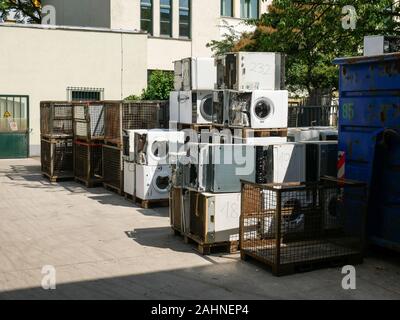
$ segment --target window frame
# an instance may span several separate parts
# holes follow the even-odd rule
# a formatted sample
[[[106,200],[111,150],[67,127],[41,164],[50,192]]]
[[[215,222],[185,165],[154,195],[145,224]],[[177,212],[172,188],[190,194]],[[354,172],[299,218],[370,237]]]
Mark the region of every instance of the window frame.
[[[160,0],[160,10],[159,14],[160,20],[160,37],[163,37],[170,38],[174,35],[172,35],[173,29],[173,1],[171,0],[166,0],[169,1],[169,24],[169,33],[167,34],[163,34],[162,31],[162,24],[167,22],[162,20],[162,11],[161,13],[162,8],[166,8],[166,5],[163,5]]]
[[[260,0],[249,0],[248,5],[249,5],[251,1],[257,1],[256,7],[257,9],[256,17],[252,17],[244,14],[242,5],[242,1],[245,1],[245,5],[246,4],[246,0],[241,0],[240,3],[240,18],[243,19],[258,19],[260,15]],[[245,8],[248,9],[249,7]],[[250,12],[249,12],[250,14],[252,13]]]
[[[179,2],[179,37],[185,39],[191,39],[192,32],[191,28],[192,24],[192,2],[191,0],[187,0],[188,2],[188,7],[183,8],[182,6],[181,8],[181,1],[183,0],[178,0]],[[188,21],[187,25],[188,29],[188,35],[182,35],[181,32],[181,25],[186,25],[186,23],[181,23],[181,12],[182,10],[187,11],[188,15]]]
[[[220,13],[221,17],[225,17],[232,18],[234,17],[234,10],[235,12],[234,8],[235,2],[234,0],[221,0],[220,3],[221,7],[220,8]],[[229,15],[223,14],[222,9],[223,11],[223,3],[227,1],[230,1],[231,3],[231,15]]]
[[[150,5],[145,5],[143,4],[142,0],[140,0],[140,27],[141,31],[146,31],[148,34],[153,35],[154,29],[153,23],[154,23],[153,19],[154,11],[154,1],[152,0],[148,0],[150,1]],[[150,20],[146,19],[143,19],[142,14],[142,10],[144,6],[148,7],[146,8],[150,7],[151,15],[151,16]],[[144,30],[142,27],[142,21],[149,21],[150,23],[150,31],[148,30]]]

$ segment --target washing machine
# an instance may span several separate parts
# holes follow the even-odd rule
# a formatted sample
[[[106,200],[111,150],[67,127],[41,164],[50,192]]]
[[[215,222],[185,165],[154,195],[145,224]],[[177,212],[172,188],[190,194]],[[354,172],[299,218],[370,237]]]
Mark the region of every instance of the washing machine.
[[[213,58],[206,58],[193,57],[189,58],[182,59],[182,76],[183,90],[187,91],[190,90],[213,90],[215,86],[216,80],[216,68]]]
[[[143,134],[137,133],[135,137],[136,162],[139,164],[152,166],[165,165],[169,164],[169,152],[177,153],[184,144],[184,132],[158,129],[152,129]]]
[[[189,124],[195,123],[198,124],[205,124],[212,123],[214,118],[213,111],[213,91],[182,91],[179,98],[180,102],[179,110],[180,118],[180,123]]]
[[[136,197],[142,200],[160,200],[169,198],[169,194],[171,183],[171,167],[167,165],[159,166],[136,165]]]
[[[274,128],[287,128],[288,124],[288,90],[282,90],[269,91],[261,90],[257,90],[252,92],[251,106],[250,111],[250,120],[252,128],[260,129],[265,128],[265,129]]]
[[[143,130],[137,129],[135,130],[123,130],[122,134],[123,146],[123,159],[131,162],[135,161],[135,135],[136,133],[140,134],[144,134],[149,130]]]
[[[136,164],[133,162],[128,161],[124,160],[124,193],[133,196],[135,195],[135,174]]]
[[[179,100],[180,92],[178,91],[172,91],[170,92],[169,101],[169,105],[170,121],[173,122],[179,123],[180,122],[179,115]]]

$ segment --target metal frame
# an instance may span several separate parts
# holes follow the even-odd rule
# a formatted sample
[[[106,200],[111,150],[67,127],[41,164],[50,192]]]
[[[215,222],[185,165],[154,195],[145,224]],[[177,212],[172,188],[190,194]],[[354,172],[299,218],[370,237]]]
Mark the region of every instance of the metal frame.
[[[27,142],[26,158],[29,158],[30,152],[30,99],[29,95],[19,95],[9,94],[11,95],[4,94],[0,94],[0,98],[5,97],[10,97],[14,98],[17,97],[22,98],[26,98],[27,100],[27,128],[25,131]],[[25,133],[21,131],[16,131],[18,132],[12,132],[10,133],[18,134]],[[0,131],[0,135],[5,133],[1,132]]]

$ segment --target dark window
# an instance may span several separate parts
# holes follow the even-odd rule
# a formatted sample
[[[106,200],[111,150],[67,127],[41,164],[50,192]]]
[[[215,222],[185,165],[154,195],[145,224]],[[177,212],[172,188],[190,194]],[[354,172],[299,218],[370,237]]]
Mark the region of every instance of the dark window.
[[[68,96],[70,101],[99,101],[103,100],[104,90],[105,89],[89,88],[69,88],[67,89],[68,93]]]
[[[241,0],[241,18],[250,19],[257,19],[259,15],[259,0]]]
[[[233,0],[221,0],[221,16],[233,17]]]
[[[191,34],[191,23],[190,0],[179,0],[179,36],[182,37],[190,38]]]
[[[160,34],[164,36],[168,36],[171,37],[172,35],[172,9],[171,0],[160,0]]]
[[[153,21],[152,17],[153,15],[153,11],[152,0],[141,0],[141,30],[144,31],[148,32],[150,34],[154,33],[153,32]]]

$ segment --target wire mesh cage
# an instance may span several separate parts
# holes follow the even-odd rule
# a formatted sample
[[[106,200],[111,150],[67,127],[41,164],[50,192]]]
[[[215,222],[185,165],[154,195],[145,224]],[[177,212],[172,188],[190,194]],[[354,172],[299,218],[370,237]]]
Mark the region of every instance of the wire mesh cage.
[[[73,178],[73,143],[72,139],[41,139],[41,172],[45,175],[51,180],[64,179],[69,178]]]
[[[102,144],[90,144],[79,141],[74,141],[74,172],[75,178],[85,183],[89,187],[93,187],[93,185],[102,181]]]
[[[167,115],[162,115],[164,112],[159,111],[169,102],[163,101],[125,101],[121,103],[105,103],[105,141],[113,144],[119,146],[122,144],[122,130],[149,129],[160,128],[163,126],[167,126],[169,121]],[[163,120],[159,121],[162,116]]]
[[[113,146],[103,145],[103,162],[102,160],[103,168],[103,183],[108,187],[112,188],[119,193],[122,193],[123,189],[123,175],[122,152],[120,148]]]
[[[272,268],[272,272],[276,275],[281,275],[295,272],[306,266],[316,266],[323,263],[333,262],[341,264],[351,260],[355,263],[362,261],[366,207],[366,188],[365,184],[347,181],[339,181],[331,179],[324,179],[320,182],[311,184],[286,184],[260,185],[242,181],[242,209],[240,221],[240,231],[241,253],[243,259],[249,257],[259,260]]]
[[[74,111],[74,135],[76,139],[87,141],[98,140],[104,140],[104,104],[97,102],[92,102],[90,103],[74,103],[73,109]]]
[[[65,102],[40,102],[40,125],[41,133],[42,137],[61,137],[59,138],[72,137],[73,135],[73,107],[71,103]]]

